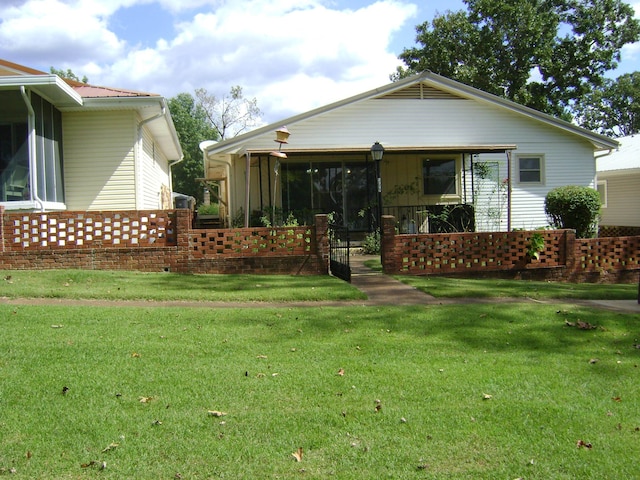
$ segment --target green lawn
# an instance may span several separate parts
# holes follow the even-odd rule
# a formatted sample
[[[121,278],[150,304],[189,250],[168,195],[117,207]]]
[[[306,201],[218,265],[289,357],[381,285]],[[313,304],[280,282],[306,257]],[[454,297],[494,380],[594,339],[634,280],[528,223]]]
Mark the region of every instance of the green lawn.
[[[637,478],[640,453],[640,320],[639,316],[559,305],[508,304],[413,307],[343,307],[238,309],[127,307],[0,306],[0,476],[18,479],[165,479],[256,478],[307,479],[574,479]],[[300,463],[291,455],[300,448],[303,454]],[[212,416],[209,411],[225,412],[225,416]]]
[[[131,300],[160,300],[254,302],[344,300],[354,300],[367,298],[359,290],[334,277],[324,276],[252,275],[184,275],[172,273],[148,273],[120,271],[48,270],[42,271],[0,271],[0,296],[15,298],[53,298]]]

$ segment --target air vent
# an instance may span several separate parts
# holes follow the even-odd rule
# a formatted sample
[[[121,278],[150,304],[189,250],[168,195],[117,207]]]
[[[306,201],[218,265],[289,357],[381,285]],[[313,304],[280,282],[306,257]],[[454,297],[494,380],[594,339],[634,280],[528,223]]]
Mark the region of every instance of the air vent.
[[[385,95],[380,97],[382,99],[403,99],[418,100],[423,99],[427,100],[438,99],[457,99],[462,100],[463,98],[454,95],[448,92],[446,92],[424,84],[415,84],[408,87]]]

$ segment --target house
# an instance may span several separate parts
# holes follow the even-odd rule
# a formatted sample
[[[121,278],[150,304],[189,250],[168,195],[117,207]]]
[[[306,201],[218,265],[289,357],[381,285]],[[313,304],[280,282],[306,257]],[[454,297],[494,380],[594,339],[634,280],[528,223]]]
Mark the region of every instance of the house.
[[[597,171],[597,184],[602,200],[602,206],[600,222],[601,230],[616,230],[615,234],[628,235],[635,235],[640,234],[640,136],[635,135],[616,139],[620,142],[620,149],[604,155],[596,155]]]
[[[182,151],[165,99],[158,95],[127,90],[94,86],[66,79],[0,59],[0,204],[7,210],[42,211],[63,210],[137,210],[171,208],[171,166],[182,159]]]
[[[607,152],[619,146],[615,140],[430,72],[424,72],[220,142],[202,142],[206,180],[217,188],[227,209],[228,219],[241,218],[246,225],[255,223],[261,215],[277,219],[280,212],[308,223],[312,213],[333,213],[337,221],[356,231],[371,231],[377,228],[380,203],[383,213],[396,216],[400,232],[431,232],[453,230],[491,231],[541,227],[548,224],[544,209],[545,196],[550,189],[569,184],[596,187],[595,152]],[[277,130],[284,125],[291,134],[286,143],[274,142]],[[384,148],[383,157],[378,163],[372,159],[371,149],[376,141]],[[380,183],[375,172],[380,166]]]

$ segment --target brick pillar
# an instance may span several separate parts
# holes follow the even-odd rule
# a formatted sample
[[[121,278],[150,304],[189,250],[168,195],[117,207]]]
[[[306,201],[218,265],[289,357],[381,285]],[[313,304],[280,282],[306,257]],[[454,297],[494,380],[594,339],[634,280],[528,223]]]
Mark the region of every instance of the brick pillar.
[[[328,226],[328,215],[324,214],[315,215],[315,235],[316,253],[321,271],[317,272],[320,274],[328,274],[329,270],[329,249]]]
[[[0,205],[0,250],[1,252],[5,252],[4,228],[4,215],[5,207]]]
[[[566,276],[565,280],[570,280],[575,277],[578,272],[576,270],[576,235],[575,230],[565,230],[565,254]]]
[[[395,230],[396,220],[394,216],[386,215],[382,215],[382,222],[381,245],[381,261],[383,272],[387,274],[392,274],[397,272],[396,264],[395,245]]]
[[[192,225],[192,212],[188,209],[175,209],[175,223],[174,227],[176,232],[176,253],[175,257],[171,263],[171,270],[180,273],[189,273],[191,252],[190,237]]]

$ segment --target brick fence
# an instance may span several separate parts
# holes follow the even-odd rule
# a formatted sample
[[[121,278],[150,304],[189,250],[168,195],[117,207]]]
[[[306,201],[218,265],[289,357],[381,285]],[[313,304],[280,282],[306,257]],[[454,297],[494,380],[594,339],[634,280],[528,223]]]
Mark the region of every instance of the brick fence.
[[[516,231],[512,232],[428,234],[398,235],[395,231],[395,217],[383,216],[382,260],[384,272],[390,274],[427,275],[483,276],[579,282],[632,283],[637,282],[640,271],[640,236],[585,239],[577,239],[573,230]],[[537,260],[527,255],[527,249],[534,234],[542,235],[544,246]]]
[[[252,273],[275,274],[328,274],[328,220],[326,215],[317,215],[313,226],[277,228],[254,228],[227,230],[192,229],[192,213],[185,209],[165,211],[122,211],[22,213],[6,212],[0,206],[0,269],[59,269],[66,268],[110,270],[167,271],[183,273]]]

